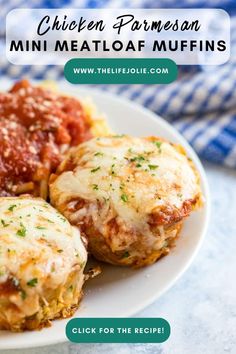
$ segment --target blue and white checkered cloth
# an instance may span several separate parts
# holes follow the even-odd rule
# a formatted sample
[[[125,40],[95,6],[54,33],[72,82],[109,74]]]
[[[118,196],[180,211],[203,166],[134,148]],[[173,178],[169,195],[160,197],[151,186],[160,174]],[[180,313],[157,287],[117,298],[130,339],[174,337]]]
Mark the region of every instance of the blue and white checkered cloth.
[[[131,7],[142,8],[182,8],[206,8],[217,7],[224,8],[231,16],[231,57],[229,63],[209,69],[205,67],[187,66],[179,67],[179,79],[170,85],[98,85],[96,88],[123,96],[146,107],[160,115],[173,124],[187,139],[202,159],[236,168],[236,0],[230,0],[134,0],[45,0],[31,0],[27,2],[27,7],[36,8],[55,8],[66,7],[77,8],[120,7],[127,8]],[[0,49],[2,54],[0,58],[0,75],[7,78],[18,79],[26,76],[35,79],[58,79],[63,77],[63,68],[59,66],[15,66],[6,61],[4,53],[5,19],[7,12],[14,8],[26,7],[26,2],[22,0],[0,0]]]

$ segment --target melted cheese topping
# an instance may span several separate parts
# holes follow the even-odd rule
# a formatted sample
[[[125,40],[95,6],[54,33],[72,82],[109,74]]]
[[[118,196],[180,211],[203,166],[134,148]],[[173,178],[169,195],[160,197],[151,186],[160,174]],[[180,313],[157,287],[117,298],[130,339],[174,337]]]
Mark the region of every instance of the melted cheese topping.
[[[125,136],[100,138],[93,139],[73,149],[59,169],[55,180],[51,185],[51,200],[60,210],[64,210],[63,205],[77,198],[82,199],[88,203],[90,207],[82,208],[77,212],[76,218],[82,219],[90,214],[97,228],[103,233],[104,229],[104,224],[112,215],[108,215],[111,210],[129,229],[148,234],[150,230],[148,222],[150,214],[157,213],[164,208],[181,209],[185,201],[196,200],[201,194],[197,174],[183,151],[170,143],[153,138],[136,138]],[[70,163],[74,170],[69,170]]]
[[[0,198],[0,284],[5,283],[9,277],[14,278],[17,283],[28,292],[37,292],[42,294],[43,287],[53,289],[65,283],[74,265],[80,264],[82,283],[83,281],[83,271],[87,258],[86,250],[81,240],[79,232],[76,228],[72,227],[66,219],[47,203],[41,199],[36,199],[28,197],[22,197],[18,198],[10,197],[8,198]]]

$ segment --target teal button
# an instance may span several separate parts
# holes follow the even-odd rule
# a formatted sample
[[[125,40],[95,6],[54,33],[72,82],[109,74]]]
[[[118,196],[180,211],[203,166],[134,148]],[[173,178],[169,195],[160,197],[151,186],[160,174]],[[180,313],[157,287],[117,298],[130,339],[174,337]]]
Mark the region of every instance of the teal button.
[[[91,58],[74,58],[65,63],[64,72],[65,77],[70,83],[77,84],[168,84],[176,80],[178,72],[177,66],[174,61],[168,59],[154,58],[145,58],[131,59],[115,58],[111,59],[107,58],[101,58],[97,59]]]
[[[78,343],[161,343],[167,340],[170,335],[170,325],[165,319],[161,318],[74,318],[67,323],[66,332],[67,337],[71,342]]]

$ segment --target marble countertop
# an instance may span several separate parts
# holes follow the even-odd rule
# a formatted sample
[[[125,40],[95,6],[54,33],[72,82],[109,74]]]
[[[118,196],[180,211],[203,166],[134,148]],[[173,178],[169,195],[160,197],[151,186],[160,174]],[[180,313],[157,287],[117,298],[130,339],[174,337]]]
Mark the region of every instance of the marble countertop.
[[[137,317],[162,317],[167,319],[171,325],[172,332],[167,342],[162,344],[89,344],[75,345],[70,343],[26,350],[13,350],[5,351],[4,354],[121,354],[129,354],[133,353],[142,354],[213,354],[236,353],[236,283],[235,279],[236,261],[236,171],[205,164],[211,192],[212,208],[210,226],[204,242],[196,258],[191,266],[183,276],[172,288],[153,304],[137,314]]]

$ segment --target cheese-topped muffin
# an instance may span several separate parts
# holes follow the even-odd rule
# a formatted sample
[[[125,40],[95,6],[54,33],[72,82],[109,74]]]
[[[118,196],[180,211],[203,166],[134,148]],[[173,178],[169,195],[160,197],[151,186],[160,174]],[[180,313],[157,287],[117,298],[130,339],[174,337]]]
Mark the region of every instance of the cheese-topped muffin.
[[[74,224],[78,226],[83,234],[87,237],[90,252],[98,259],[109,263],[122,265],[143,266],[154,262],[169,251],[169,247],[178,234],[183,221],[201,202],[201,192],[199,184],[199,177],[192,163],[187,157],[183,148],[157,138],[136,138],[128,136],[114,136],[92,139],[71,150],[64,161],[59,167],[56,174],[51,177],[50,194],[52,204]]]
[[[83,272],[87,258],[87,253],[80,236],[79,230],[71,225],[62,215],[42,199],[22,196],[18,198],[14,197],[0,197],[0,329],[6,329],[14,331],[19,331],[27,329],[37,329],[50,324],[50,320],[61,317],[67,317],[73,314],[77,308],[81,297],[84,280]]]

